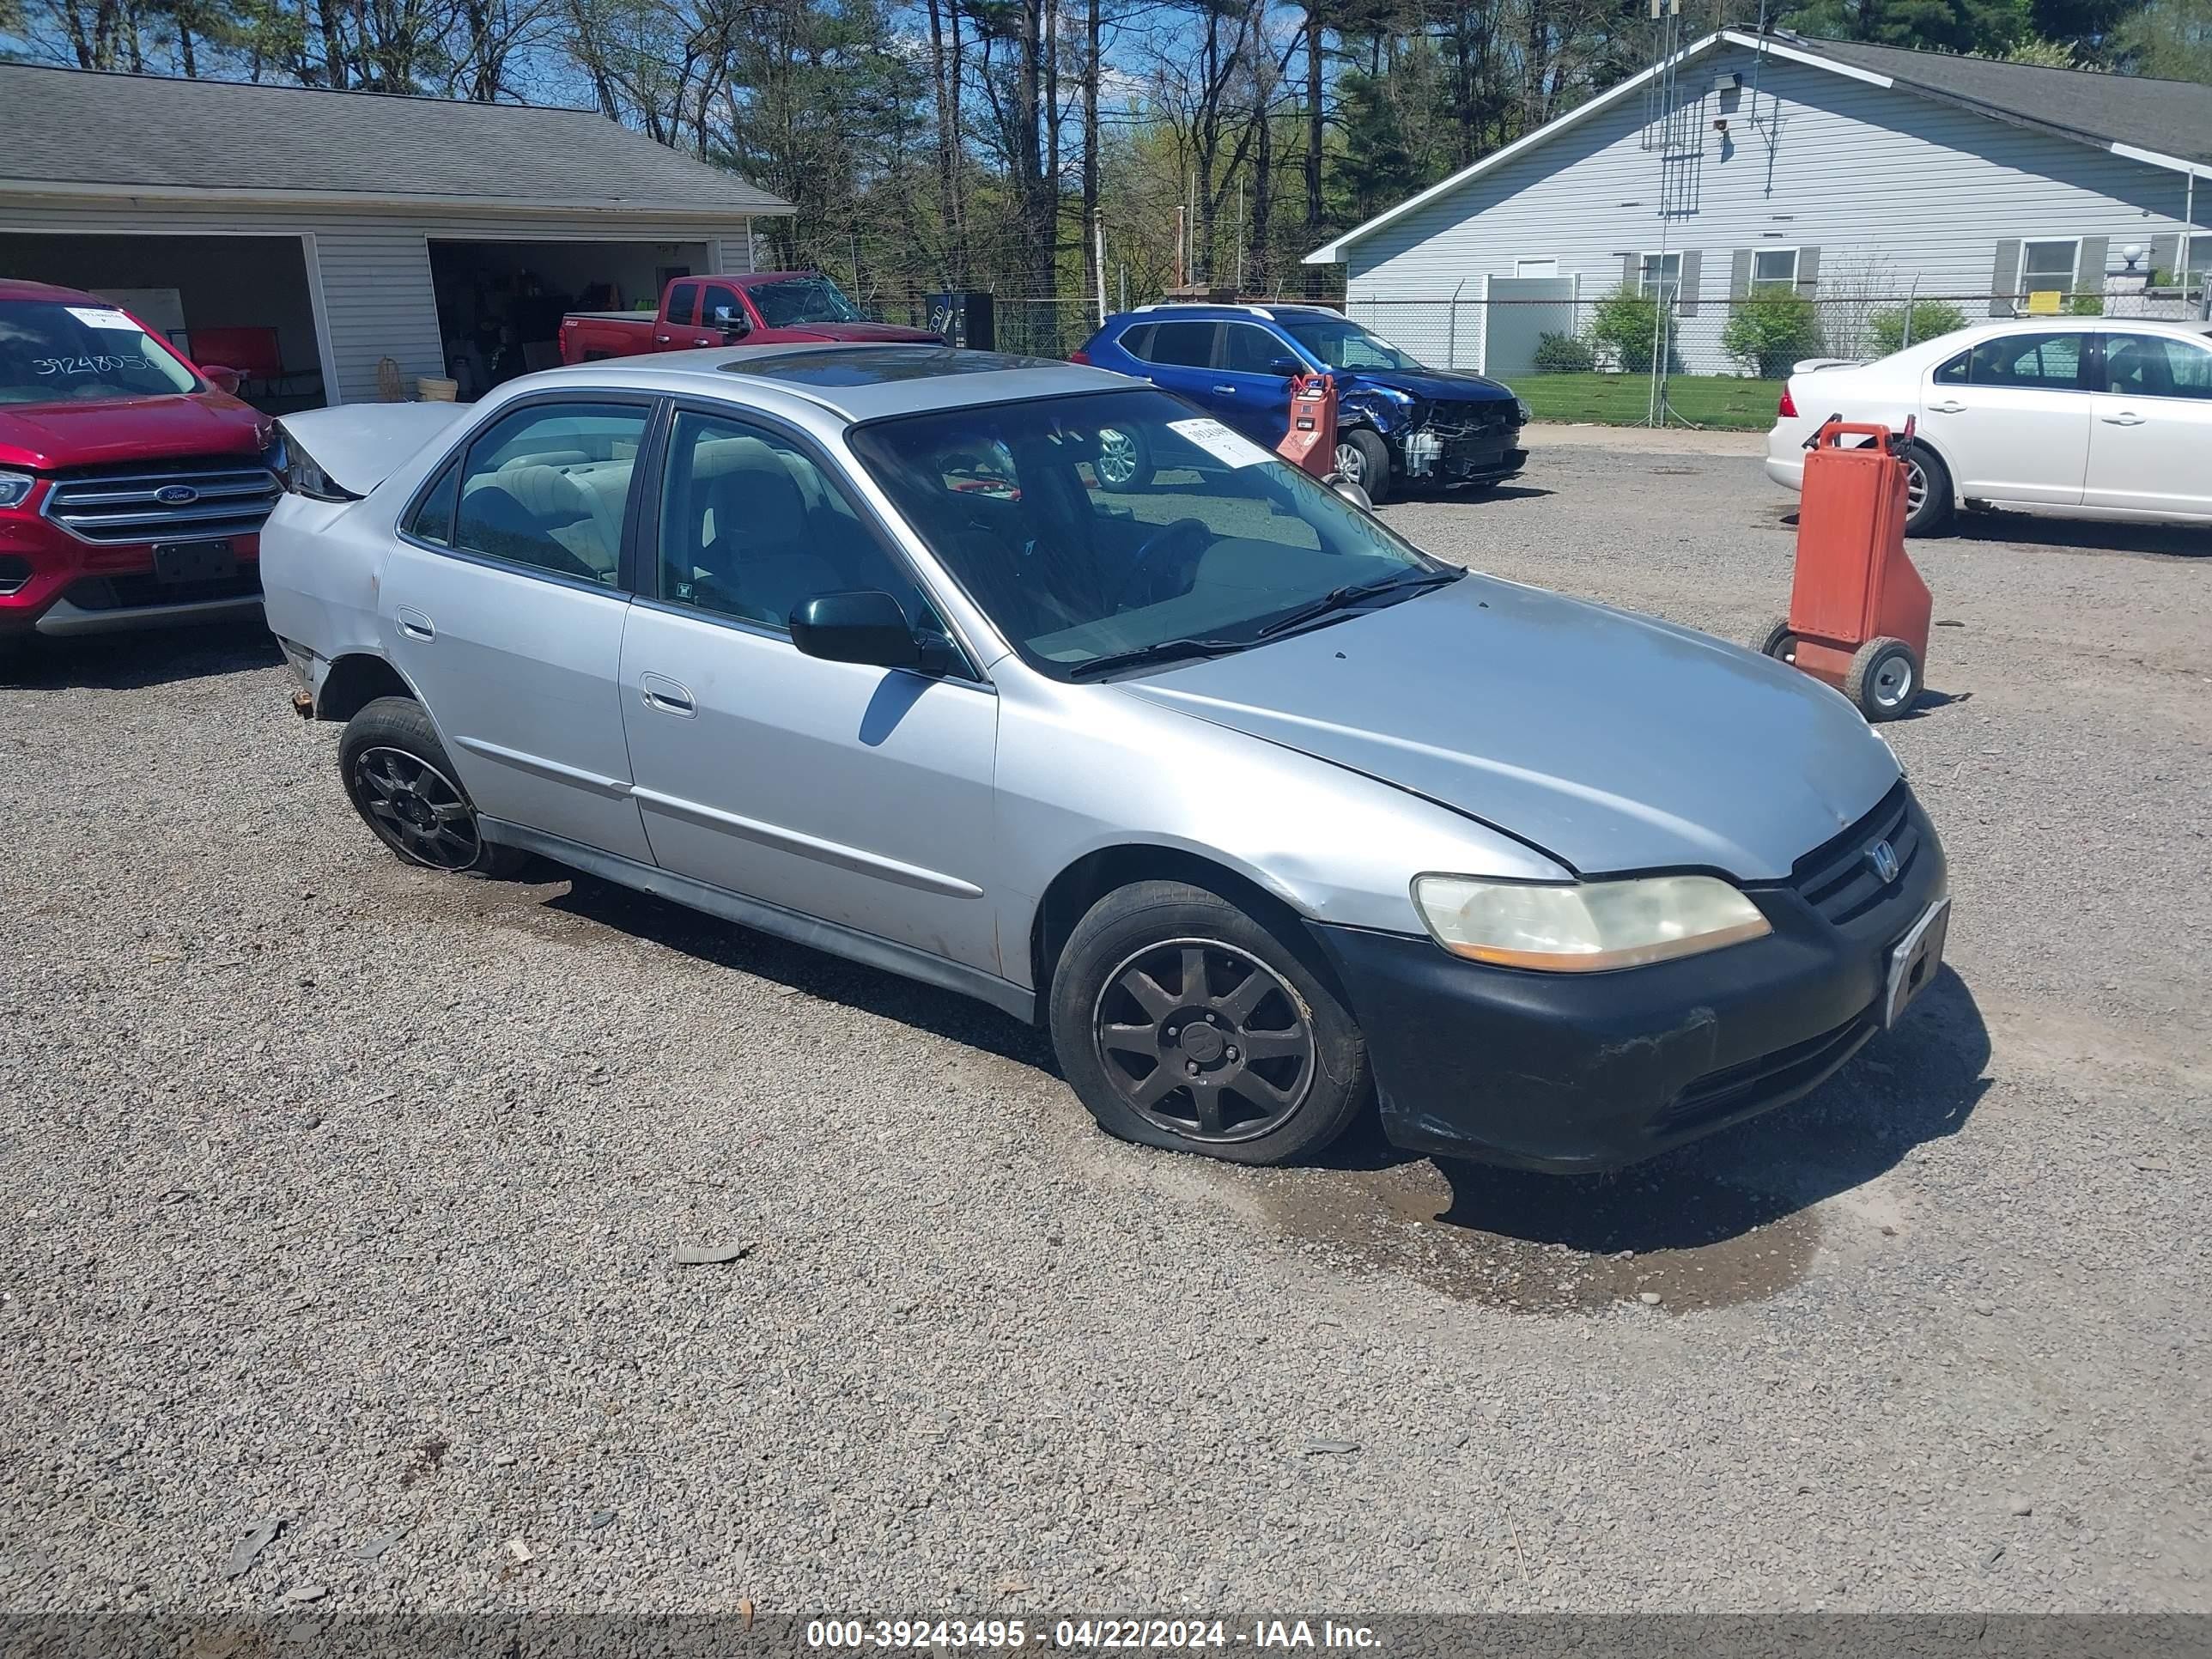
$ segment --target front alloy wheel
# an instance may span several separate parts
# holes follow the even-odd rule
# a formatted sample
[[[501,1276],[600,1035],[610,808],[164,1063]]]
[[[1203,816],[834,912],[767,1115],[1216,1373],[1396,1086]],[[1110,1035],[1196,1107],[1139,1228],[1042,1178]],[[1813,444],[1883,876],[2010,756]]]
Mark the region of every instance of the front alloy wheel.
[[[1315,1042],[1290,985],[1266,964],[1218,939],[1181,939],[1147,946],[1121,962],[1101,990],[1092,1015],[1099,1059],[1109,1081],[1132,1109],[1153,1125],[1182,1138],[1203,1141],[1249,1141],[1279,1127],[1304,1102],[1316,1071]]]
[[[1269,907],[1249,912],[1218,894],[1184,883],[1147,879],[1102,896],[1071,931],[1050,975],[1048,1007],[1054,1051],[1064,1076],[1103,1128],[1125,1139],[1251,1164],[1277,1164],[1310,1155],[1335,1139],[1370,1097],[1365,1042],[1297,917]]]

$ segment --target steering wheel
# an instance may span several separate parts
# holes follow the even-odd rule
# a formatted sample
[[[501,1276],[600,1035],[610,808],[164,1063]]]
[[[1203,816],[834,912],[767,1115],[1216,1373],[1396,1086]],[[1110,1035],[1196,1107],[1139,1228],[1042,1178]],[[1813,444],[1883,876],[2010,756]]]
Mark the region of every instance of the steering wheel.
[[[1115,601],[1116,611],[1156,602],[1188,590],[1195,577],[1197,563],[1213,538],[1211,527],[1196,518],[1184,517],[1164,526],[1143,543]]]

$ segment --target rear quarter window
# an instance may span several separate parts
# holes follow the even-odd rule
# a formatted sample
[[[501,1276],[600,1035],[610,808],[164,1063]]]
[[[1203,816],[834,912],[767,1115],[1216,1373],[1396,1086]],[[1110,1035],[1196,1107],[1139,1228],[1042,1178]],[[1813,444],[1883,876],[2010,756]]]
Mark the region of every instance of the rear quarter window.
[[[1154,325],[1147,324],[1135,326],[1127,330],[1120,336],[1120,343],[1123,349],[1140,360],[1150,360]]]

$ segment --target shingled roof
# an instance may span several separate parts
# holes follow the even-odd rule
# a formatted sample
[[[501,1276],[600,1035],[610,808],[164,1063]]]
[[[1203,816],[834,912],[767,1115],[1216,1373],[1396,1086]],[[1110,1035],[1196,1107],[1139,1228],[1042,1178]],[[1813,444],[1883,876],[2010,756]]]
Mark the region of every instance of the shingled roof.
[[[1772,38],[1797,50],[1887,77],[1896,84],[2014,122],[2212,165],[2212,85],[2031,65],[1777,33]]]
[[[0,64],[0,188],[66,194],[159,193],[189,198],[447,204],[695,217],[790,214],[791,205],[727,172],[663,146],[593,112]]]

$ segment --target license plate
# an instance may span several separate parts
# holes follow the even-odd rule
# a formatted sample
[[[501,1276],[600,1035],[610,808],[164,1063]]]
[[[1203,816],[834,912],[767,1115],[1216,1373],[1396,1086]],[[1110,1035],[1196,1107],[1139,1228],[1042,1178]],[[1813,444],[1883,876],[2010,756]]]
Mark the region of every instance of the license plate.
[[[1893,1026],[1915,999],[1934,981],[1941,963],[1951,902],[1948,896],[1932,903],[1889,953],[1883,1017],[1884,1027]]]
[[[154,547],[154,573],[157,580],[167,582],[198,582],[227,578],[236,574],[236,561],[230,544],[223,539],[157,544]]]

